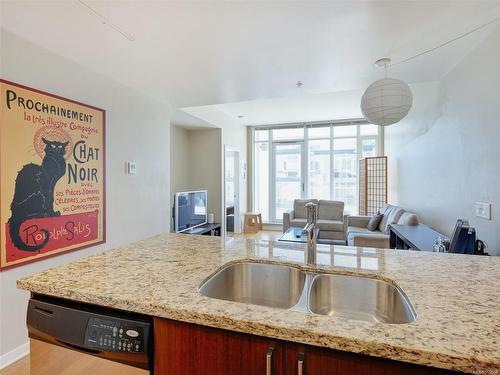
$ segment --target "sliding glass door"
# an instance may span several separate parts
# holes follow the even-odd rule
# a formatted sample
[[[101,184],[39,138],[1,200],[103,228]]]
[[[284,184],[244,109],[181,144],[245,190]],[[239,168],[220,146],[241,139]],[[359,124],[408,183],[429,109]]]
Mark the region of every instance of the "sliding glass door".
[[[293,206],[294,199],[298,199],[304,197],[304,188],[303,165],[304,161],[303,154],[304,142],[279,142],[273,144],[273,160],[274,190],[272,195],[274,202],[271,217],[271,221],[280,221],[284,212],[289,211]]]

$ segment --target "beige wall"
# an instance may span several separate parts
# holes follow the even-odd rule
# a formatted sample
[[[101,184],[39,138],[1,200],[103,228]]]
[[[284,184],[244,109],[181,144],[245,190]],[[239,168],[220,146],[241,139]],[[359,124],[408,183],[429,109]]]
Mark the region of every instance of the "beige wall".
[[[171,126],[171,180],[170,178],[171,185],[172,203],[175,192],[190,190],[190,171],[189,167],[190,163],[190,155],[189,130],[175,126]]]
[[[500,87],[500,28],[498,28],[463,60],[456,65],[440,82],[422,85],[414,91],[415,108],[407,118],[400,123],[387,128],[385,134],[385,145],[391,171],[389,183],[390,201],[417,212],[424,223],[434,227],[445,234],[450,235],[457,218],[468,219],[475,228],[479,237],[487,242],[489,254],[500,255],[499,207],[500,203],[500,107],[498,98]],[[492,203],[492,221],[475,217],[473,204],[478,201]]]
[[[249,179],[248,176],[248,166],[245,171],[247,164],[247,128],[238,121],[235,117],[228,114],[216,106],[201,106],[186,109],[186,112],[192,116],[197,117],[217,128],[221,129],[222,135],[222,155],[224,155],[225,146],[240,151],[240,177],[239,181],[240,191],[240,198],[239,202],[240,212],[240,223],[242,220],[242,216],[247,210],[247,187]],[[221,186],[224,187],[223,173],[224,169],[224,158],[221,158]],[[221,203],[225,202],[224,189],[221,189]],[[221,207],[221,211],[224,211],[224,207]]]
[[[0,272],[0,366],[17,355],[24,354],[27,349],[26,310],[29,293],[16,289],[15,283],[18,278],[124,244],[155,235],[169,229],[169,206],[170,190],[169,173],[170,153],[169,131],[170,107],[95,72],[89,70],[74,62],[62,58],[58,55],[43,49],[5,31],[1,31],[1,77],[12,81],[106,109],[107,225],[107,244],[62,255],[27,265]],[[125,161],[136,161],[138,174],[132,176],[125,174]]]
[[[221,194],[222,188],[221,177],[222,173],[221,164],[221,129],[205,129],[203,130],[192,130],[189,135],[190,145],[191,162],[189,167],[190,173],[190,182],[191,190],[208,190],[208,213],[214,213],[215,221],[220,223],[222,219],[222,205]]]
[[[221,222],[222,213],[221,152],[221,129],[186,129],[172,125],[171,132],[171,171],[172,205],[175,192],[190,190],[208,190],[208,213],[214,213],[215,222]]]

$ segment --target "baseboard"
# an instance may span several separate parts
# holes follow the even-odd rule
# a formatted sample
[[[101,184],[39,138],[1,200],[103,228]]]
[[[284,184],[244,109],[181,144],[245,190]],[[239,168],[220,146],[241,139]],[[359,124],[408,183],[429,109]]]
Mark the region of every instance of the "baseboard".
[[[6,367],[20,359],[25,356],[29,354],[30,347],[29,346],[29,342],[26,342],[26,343],[0,356],[0,369],[2,369]]]

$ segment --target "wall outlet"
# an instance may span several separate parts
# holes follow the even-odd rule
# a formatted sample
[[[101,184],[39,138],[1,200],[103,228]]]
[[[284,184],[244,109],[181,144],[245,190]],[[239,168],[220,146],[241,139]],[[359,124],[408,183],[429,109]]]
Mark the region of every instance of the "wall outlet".
[[[490,203],[480,202],[476,202],[474,205],[475,211],[475,215],[478,217],[483,218],[489,220],[491,220],[491,205]]]
[[[136,174],[136,163],[134,162],[127,162],[126,165],[126,170],[129,175],[133,175]]]

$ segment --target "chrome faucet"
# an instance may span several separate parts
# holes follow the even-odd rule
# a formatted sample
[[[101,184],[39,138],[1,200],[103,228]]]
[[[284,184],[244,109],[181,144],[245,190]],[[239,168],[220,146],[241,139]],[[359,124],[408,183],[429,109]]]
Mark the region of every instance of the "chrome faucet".
[[[310,202],[306,204],[306,215],[307,223],[303,229],[303,234],[307,235],[307,246],[305,254],[305,263],[308,265],[316,265],[316,255],[317,233],[317,204]]]

